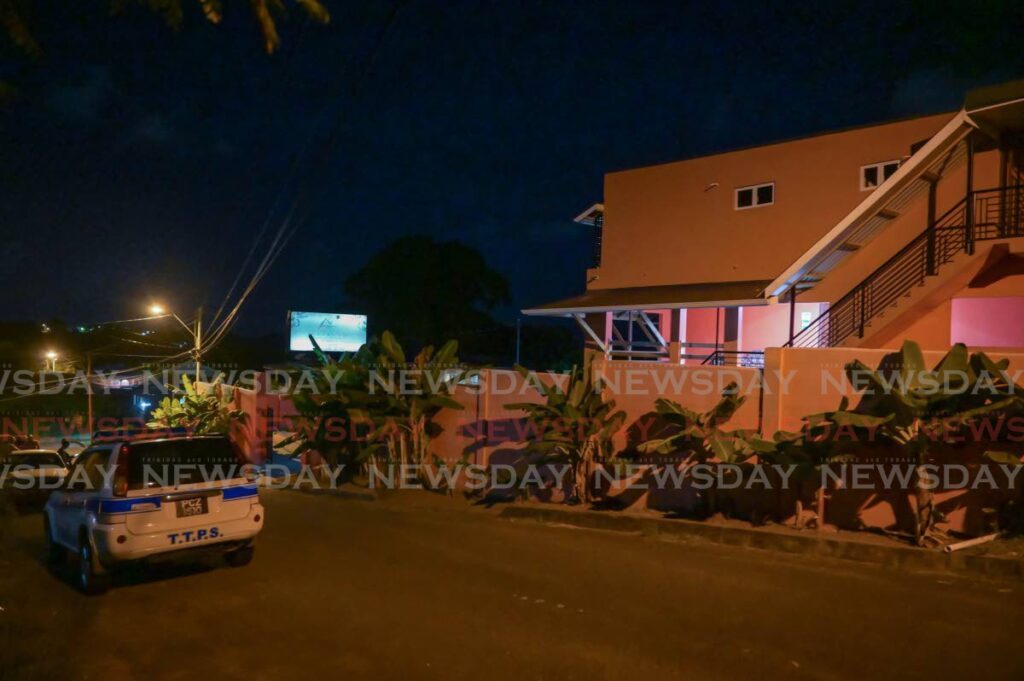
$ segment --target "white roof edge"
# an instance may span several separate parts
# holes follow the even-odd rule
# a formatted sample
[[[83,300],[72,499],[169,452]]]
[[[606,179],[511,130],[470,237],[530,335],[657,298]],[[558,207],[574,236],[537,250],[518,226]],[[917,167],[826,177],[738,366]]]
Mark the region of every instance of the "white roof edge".
[[[891,190],[905,184],[906,179],[914,174],[924,164],[930,163],[932,155],[937,151],[945,151],[946,142],[957,134],[978,127],[962,108],[953,118],[890,177],[848,214],[831,230],[802,255],[766,288],[763,295],[767,298],[780,296],[822,259],[830,254],[848,238],[852,228],[862,217],[876,213],[883,205]]]
[[[593,224],[593,219],[592,214],[596,212],[604,212],[604,204],[599,202],[592,205],[578,215],[573,220],[573,222],[584,224]]]
[[[992,109],[1014,104],[1024,103],[1024,98],[1018,98],[1006,101],[998,102],[968,110],[967,113],[980,113]]]
[[[530,316],[570,316],[575,313],[586,313],[616,311],[711,308],[716,307],[735,307],[764,306],[768,304],[768,300],[763,298],[754,298],[752,299],[691,302],[689,303],[657,303],[642,305],[625,305],[617,306],[609,305],[587,306],[560,308],[542,308],[522,309],[520,313]]]

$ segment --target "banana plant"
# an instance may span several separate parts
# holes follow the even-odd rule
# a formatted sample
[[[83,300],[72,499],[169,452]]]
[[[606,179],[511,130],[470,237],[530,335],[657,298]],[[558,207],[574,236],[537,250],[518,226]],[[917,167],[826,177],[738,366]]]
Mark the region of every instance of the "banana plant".
[[[372,346],[366,344],[354,353],[346,353],[336,360],[324,353],[312,334],[310,339],[319,367],[293,370],[290,385],[302,387],[293,389],[288,396],[304,421],[295,433],[280,443],[279,447],[299,443],[291,453],[294,457],[314,450],[330,465],[344,465],[346,478],[365,464],[370,454],[365,444],[374,430],[372,416],[375,399],[369,394],[370,371],[377,358]]]
[[[626,413],[615,409],[615,401],[603,397],[604,380],[595,377],[592,358],[582,366],[574,365],[562,386],[556,381],[549,386],[537,381],[536,386],[544,400],[540,403],[509,403],[508,409],[524,411],[527,419],[535,426],[536,438],[528,443],[528,450],[541,456],[543,462],[568,463],[572,477],[572,491],[567,503],[591,502],[589,479],[590,468],[594,461],[612,457],[612,437],[625,425]],[[517,365],[516,370],[530,381],[532,375],[524,368]]]
[[[666,437],[649,440],[638,446],[639,451],[650,454],[667,454],[685,451],[688,462],[695,461],[701,462],[713,459],[725,463],[744,461],[755,453],[748,444],[753,431],[740,429],[728,431],[722,428],[744,404],[746,397],[738,393],[738,385],[734,382],[726,386],[719,401],[708,411],[701,413],[682,406],[671,400],[661,398],[655,401],[655,411],[662,420],[673,427],[674,432]]]
[[[871,429],[877,438],[898,445],[914,463],[915,539],[919,546],[939,542],[934,535],[935,524],[942,519],[934,504],[934,497],[926,467],[936,454],[937,435],[959,430],[980,419],[1021,413],[1024,392],[1007,375],[1008,360],[994,362],[982,352],[970,356],[964,344],[956,344],[932,370],[927,369],[920,346],[907,340],[893,362],[884,362],[877,370],[872,370],[858,360],[850,363],[845,368],[852,385],[864,394],[857,407],[851,410],[845,398],[836,411],[810,418],[814,428],[828,425],[858,433]],[[990,460],[1019,462],[1021,457],[1006,451],[992,450],[985,454]]]
[[[722,427],[733,417],[746,401],[746,396],[739,394],[738,383],[732,382],[725,387],[718,402],[707,412],[698,412],[671,400],[661,398],[655,401],[655,412],[673,430],[667,437],[651,439],[638,446],[638,450],[643,453],[664,455],[678,453],[685,453],[685,464],[714,462],[723,463],[743,463],[758,453],[755,437],[756,431],[745,429],[726,430]],[[704,497],[708,515],[715,514],[717,504],[715,488],[711,487]]]
[[[389,459],[402,465],[411,464],[424,465],[432,461],[430,442],[444,430],[434,419],[445,409],[463,410],[463,406],[451,396],[453,391],[466,375],[466,370],[458,365],[457,341],[449,340],[436,353],[432,346],[425,347],[409,362],[404,351],[391,331],[385,331],[381,336],[380,351],[373,368],[385,380],[372,383],[368,388],[371,393],[384,387],[380,400],[371,400],[371,415],[377,426],[372,438],[376,451],[385,450]]]
[[[234,424],[244,425],[249,417],[245,411],[232,408],[233,396],[230,390],[221,389],[222,377],[217,377],[210,390],[199,393],[187,375],[182,375],[182,389],[173,388],[171,395],[164,397],[153,411],[147,425],[151,428],[167,429],[172,428],[185,428],[195,434],[200,435],[228,433]]]

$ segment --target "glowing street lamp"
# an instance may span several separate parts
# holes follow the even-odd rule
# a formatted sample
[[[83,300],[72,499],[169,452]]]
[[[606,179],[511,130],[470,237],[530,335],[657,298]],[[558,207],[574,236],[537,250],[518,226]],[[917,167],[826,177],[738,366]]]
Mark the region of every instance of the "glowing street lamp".
[[[154,318],[159,317],[171,317],[177,321],[192,337],[194,341],[194,347],[192,353],[196,363],[195,378],[196,382],[200,380],[201,358],[201,328],[202,308],[198,309],[194,329],[181,319],[178,315],[159,304],[154,303],[149,306],[149,312]]]
[[[46,366],[47,370],[56,372],[56,362],[58,358],[58,354],[52,349],[46,352],[45,355],[46,361],[47,359]]]

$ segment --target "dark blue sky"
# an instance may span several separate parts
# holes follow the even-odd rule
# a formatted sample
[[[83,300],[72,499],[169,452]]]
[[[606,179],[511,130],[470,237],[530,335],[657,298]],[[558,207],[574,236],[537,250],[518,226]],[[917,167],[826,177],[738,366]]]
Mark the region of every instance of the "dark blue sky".
[[[5,246],[0,276],[6,318],[90,321],[135,313],[152,296],[181,308],[217,307],[282,186],[287,201],[295,187],[286,183],[290,161],[297,158],[301,185],[317,189],[308,220],[246,307],[240,323],[248,333],[281,330],[286,308],[334,310],[345,278],[385,243],[403,234],[419,232],[475,245],[512,283],[513,309],[582,290],[590,235],[570,218],[600,197],[604,172],[894,117],[956,108],[969,87],[1024,77],[1023,23],[1019,3],[511,2],[404,2],[359,92],[351,88],[392,5],[385,2],[328,2],[335,20],[325,28],[294,19],[282,26],[283,52],[267,58],[245,7],[233,8],[222,27],[206,26],[195,11],[177,35],[143,12],[111,19],[88,2],[37,16],[37,34],[48,55],[40,64],[27,64],[4,46],[1,73],[21,87],[21,99],[0,113],[0,228]],[[327,141],[340,115],[347,123],[335,146]]]

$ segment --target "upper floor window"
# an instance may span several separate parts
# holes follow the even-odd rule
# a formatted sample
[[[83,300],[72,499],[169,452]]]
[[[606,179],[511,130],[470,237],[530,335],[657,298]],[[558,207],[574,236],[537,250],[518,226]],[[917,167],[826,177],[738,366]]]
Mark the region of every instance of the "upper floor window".
[[[735,209],[739,210],[769,205],[774,204],[774,182],[738,188],[735,191]]]
[[[874,189],[892,176],[900,166],[901,161],[895,160],[862,166],[860,174],[860,188],[862,191]]]

